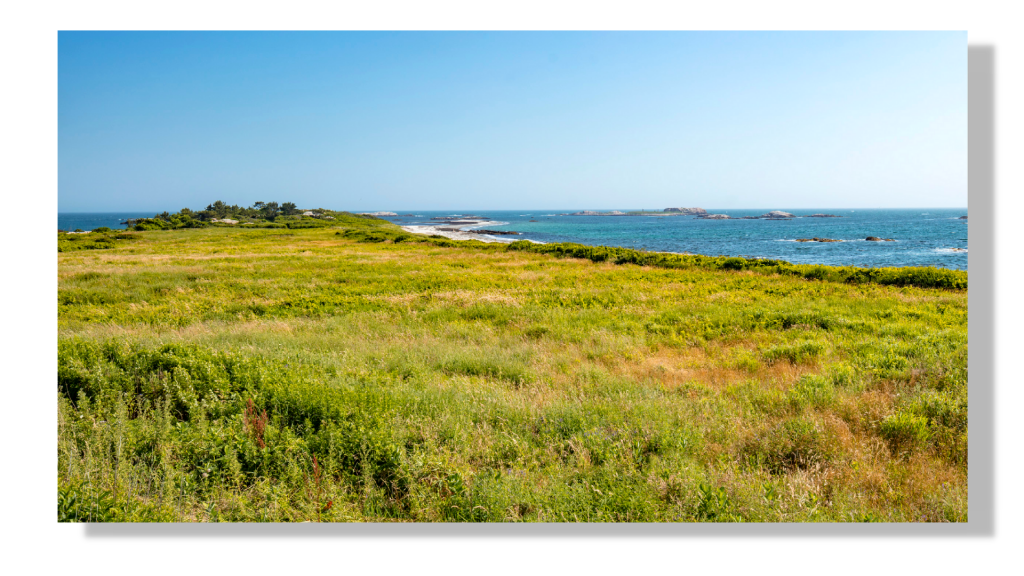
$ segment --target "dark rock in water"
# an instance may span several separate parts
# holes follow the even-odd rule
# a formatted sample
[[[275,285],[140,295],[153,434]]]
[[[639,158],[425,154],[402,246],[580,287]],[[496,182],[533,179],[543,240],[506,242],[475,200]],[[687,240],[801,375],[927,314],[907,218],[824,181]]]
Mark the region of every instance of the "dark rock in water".
[[[813,237],[815,238],[808,239],[804,238],[800,239],[796,239],[797,242],[820,242],[825,243],[838,242],[842,242],[842,240],[825,238]]]
[[[744,216],[736,219],[748,219],[753,220],[760,219],[759,217],[753,216]]]
[[[830,214],[824,214],[820,213],[818,214],[814,214],[806,216],[804,217],[813,218],[841,218],[842,216]]]
[[[707,211],[702,208],[667,208],[662,212],[666,213],[670,213],[686,215],[706,215]]]
[[[502,231],[482,229],[477,229],[473,230],[468,230],[464,232],[476,234],[495,235],[519,235],[519,232],[511,231]]]
[[[729,216],[724,214],[709,214],[711,215],[698,216],[698,219],[705,219],[718,220],[733,219]]]
[[[964,220],[968,220],[968,216],[967,215],[959,217],[959,219]]]
[[[768,219],[787,219],[796,217],[793,214],[781,211],[775,210],[777,211],[771,211],[765,214],[761,215],[761,218]]]
[[[482,229],[462,230],[450,227],[437,227],[436,230],[441,231],[454,232],[458,232],[474,234],[497,235],[520,235],[520,232],[508,231],[502,231]]]
[[[875,242],[882,241],[890,242],[895,241],[895,239],[887,238],[882,238],[871,236],[870,236],[866,238],[867,241],[871,241]]]

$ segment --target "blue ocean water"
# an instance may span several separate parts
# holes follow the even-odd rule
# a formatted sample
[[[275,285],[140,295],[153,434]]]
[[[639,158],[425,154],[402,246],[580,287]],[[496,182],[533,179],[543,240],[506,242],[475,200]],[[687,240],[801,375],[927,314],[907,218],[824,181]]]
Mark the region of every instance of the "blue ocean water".
[[[77,229],[88,231],[101,227],[107,227],[113,229],[122,229],[127,228],[122,222],[130,218],[149,218],[154,216],[154,212],[130,212],[100,213],[58,213],[58,230],[73,231]]]
[[[522,235],[495,237],[501,240],[527,239],[542,242],[573,242],[590,245],[616,246],[667,252],[688,252],[698,254],[772,258],[799,264],[852,265],[865,267],[928,266],[964,270],[968,269],[968,221],[958,218],[968,214],[965,209],[784,210],[798,216],[820,213],[836,214],[842,218],[795,218],[791,220],[703,220],[690,216],[641,215],[633,216],[569,216],[560,214],[567,211],[490,211],[461,213],[416,211],[413,216],[386,218],[400,225],[440,224],[430,217],[466,214],[487,217],[495,221],[481,227],[489,229],[518,231]],[[759,216],[768,210],[708,210],[709,214],[726,214],[733,217]],[[835,243],[795,242],[799,238],[822,237],[843,240]],[[869,236],[893,238],[895,242],[873,242],[864,240]]]
[[[618,246],[655,251],[770,258],[802,264],[852,265],[870,267],[895,266],[928,266],[964,270],[968,269],[968,222],[958,218],[968,213],[966,209],[785,210],[798,216],[819,213],[837,214],[842,218],[795,218],[791,220],[702,220],[689,216],[665,216],[654,213],[640,216],[562,216],[563,211],[484,211],[480,212],[414,211],[412,216],[390,217],[386,219],[401,225],[447,225],[429,218],[440,216],[475,215],[493,219],[482,228],[521,232],[519,236],[496,237],[505,241],[527,239],[542,242],[573,242],[590,245]],[[128,218],[152,217],[153,213],[58,213],[58,228],[65,230],[91,230],[98,227],[124,228],[123,221]],[[709,213],[723,213],[733,217],[758,216],[767,210],[720,210],[708,209]],[[844,240],[836,243],[799,243],[796,238],[823,237]],[[866,236],[893,238],[896,242],[867,242]]]

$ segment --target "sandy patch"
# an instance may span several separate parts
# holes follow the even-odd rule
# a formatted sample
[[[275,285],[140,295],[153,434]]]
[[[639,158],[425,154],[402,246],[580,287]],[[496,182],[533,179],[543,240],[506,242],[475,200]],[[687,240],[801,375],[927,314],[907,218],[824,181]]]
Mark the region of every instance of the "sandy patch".
[[[433,226],[403,226],[402,229],[410,233],[424,235],[437,235],[454,240],[478,240],[483,242],[502,243],[510,243],[514,241],[514,238],[503,239],[481,234],[476,234],[458,231],[442,231]]]

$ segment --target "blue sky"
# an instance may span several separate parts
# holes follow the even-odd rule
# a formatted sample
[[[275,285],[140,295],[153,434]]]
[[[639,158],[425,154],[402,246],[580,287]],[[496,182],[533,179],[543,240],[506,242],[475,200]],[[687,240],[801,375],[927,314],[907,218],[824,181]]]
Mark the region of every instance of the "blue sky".
[[[965,32],[854,33],[750,33],[676,32],[436,33],[304,32],[288,33],[60,32],[59,41],[59,212],[201,209],[216,199],[247,206],[258,200],[346,210],[459,210],[705,207],[722,208],[967,207],[967,36]]]

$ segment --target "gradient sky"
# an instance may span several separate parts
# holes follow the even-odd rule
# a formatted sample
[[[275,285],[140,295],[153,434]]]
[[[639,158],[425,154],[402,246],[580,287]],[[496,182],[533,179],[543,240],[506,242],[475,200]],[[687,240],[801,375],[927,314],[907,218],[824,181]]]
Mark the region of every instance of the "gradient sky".
[[[446,210],[662,208],[672,206],[723,208],[967,207],[967,32],[854,33],[572,32],[548,33],[190,32],[60,32],[59,41],[59,212],[199,209],[217,199],[246,206],[260,200],[344,210]]]

